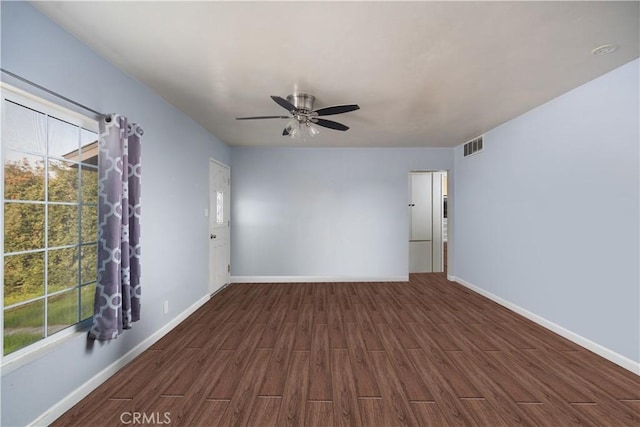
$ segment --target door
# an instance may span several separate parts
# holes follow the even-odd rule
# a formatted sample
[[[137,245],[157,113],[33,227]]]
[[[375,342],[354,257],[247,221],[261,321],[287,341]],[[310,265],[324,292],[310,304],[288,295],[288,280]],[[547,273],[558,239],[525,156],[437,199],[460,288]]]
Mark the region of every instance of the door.
[[[432,197],[433,173],[410,173],[410,222],[411,226],[410,233],[410,241],[432,241]]]
[[[442,184],[446,172],[439,171],[437,172],[413,172],[409,174],[409,223],[410,227],[409,234],[409,273],[443,272],[443,238],[442,234],[443,204]]]
[[[210,202],[209,215],[209,292],[214,293],[229,282],[230,275],[230,167],[210,159],[209,176]]]
[[[424,273],[433,271],[432,256],[432,236],[433,232],[432,215],[432,194],[433,178],[432,173],[411,173],[409,176],[409,196],[410,201],[409,206],[410,230],[409,247],[409,273]]]
[[[444,177],[446,176],[446,172],[441,171],[432,173],[433,178],[432,195],[432,249],[432,272],[444,272],[443,257],[443,228],[444,202],[443,193]]]

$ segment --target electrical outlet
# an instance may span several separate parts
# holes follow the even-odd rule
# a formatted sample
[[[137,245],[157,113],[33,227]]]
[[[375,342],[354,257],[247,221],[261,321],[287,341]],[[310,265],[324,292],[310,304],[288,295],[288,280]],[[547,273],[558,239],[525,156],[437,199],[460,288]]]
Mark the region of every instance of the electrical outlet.
[[[163,311],[165,315],[168,314],[169,308],[169,304],[168,300],[165,300],[163,306]]]
[[[209,210],[205,208],[204,211],[204,216],[207,217],[209,216]]]

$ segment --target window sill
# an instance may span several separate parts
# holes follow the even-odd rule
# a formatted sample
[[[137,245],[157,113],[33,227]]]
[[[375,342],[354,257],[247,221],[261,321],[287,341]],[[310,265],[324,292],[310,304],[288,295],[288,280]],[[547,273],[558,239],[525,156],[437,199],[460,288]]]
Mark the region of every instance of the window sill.
[[[44,356],[54,349],[75,338],[81,335],[86,335],[89,330],[92,323],[92,317],[77,324],[71,326],[53,335],[3,357],[0,366],[2,377]]]

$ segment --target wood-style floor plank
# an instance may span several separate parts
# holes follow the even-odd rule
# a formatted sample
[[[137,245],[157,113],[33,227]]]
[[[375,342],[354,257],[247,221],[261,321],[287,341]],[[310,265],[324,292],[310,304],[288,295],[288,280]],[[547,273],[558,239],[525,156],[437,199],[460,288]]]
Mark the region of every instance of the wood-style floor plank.
[[[344,324],[342,312],[336,302],[328,305],[328,323],[330,343],[330,348],[335,349],[346,349],[346,340],[344,330]]]
[[[148,422],[142,422],[141,425],[152,425],[177,423],[179,417],[176,417],[183,402],[184,397],[177,396],[175,397],[167,397],[161,396],[152,401],[142,404],[136,399],[134,399],[132,413],[146,414],[148,418]],[[121,424],[125,424],[127,420],[123,420]],[[96,425],[92,423],[91,425]]]
[[[356,286],[361,287],[361,289],[357,289],[357,292],[362,305],[366,308],[366,311],[368,316],[374,324],[383,323],[387,323],[387,320],[384,315],[380,309],[379,304],[373,298],[370,291],[370,287],[365,284],[360,283],[353,286],[354,290]]]
[[[313,289],[314,323],[318,324],[325,324],[328,322],[327,301],[327,291],[326,287],[315,286]]]
[[[168,396],[185,396],[189,391],[193,389],[193,385],[200,379],[205,372],[215,375],[215,379],[222,372],[222,368],[233,355],[233,351],[229,350],[221,351],[213,351],[209,354],[201,350],[196,353],[196,360],[183,367],[176,370],[176,379],[173,381],[167,381],[160,394]],[[215,373],[210,372],[215,369]]]
[[[399,381],[385,352],[372,352],[371,357],[375,373],[382,395],[382,401],[384,405],[385,411],[389,416],[392,425],[405,426],[417,426],[418,424],[414,414],[411,409],[408,396],[404,392],[401,382]]]
[[[418,374],[423,378],[427,379],[435,399],[435,401],[439,406],[446,420],[447,424],[454,426],[463,426],[474,425],[473,419],[461,404],[458,396],[460,393],[455,391],[453,385],[455,382],[448,377],[449,371],[440,371],[438,367],[434,364],[429,362],[426,351],[420,350],[409,350],[408,352],[410,357],[417,369]]]
[[[310,359],[308,351],[295,351],[293,354],[291,364],[285,385],[278,417],[277,426],[297,426],[304,425],[305,419],[307,395],[309,379],[309,363]]]
[[[437,403],[435,402],[411,402],[411,408],[415,415],[419,425],[424,426],[441,426],[445,427],[449,425],[444,416]]]
[[[548,356],[546,351],[542,350],[534,351],[522,351],[511,354],[510,361],[515,364],[523,368],[549,389],[562,396],[565,401],[569,403],[591,403],[595,402],[595,396],[587,390],[572,382],[565,381],[557,376],[553,369],[549,369],[550,367],[543,359]]]
[[[449,352],[448,356],[455,369],[467,371],[470,380],[477,388],[484,397],[483,399],[461,399],[464,406],[471,407],[467,411],[479,424],[496,425],[533,425],[532,420],[528,419],[526,413],[521,411],[514,400],[513,394],[501,383],[502,377],[496,379],[480,366],[485,367],[484,363],[488,363],[486,354],[482,352],[474,352],[473,358],[462,352]],[[481,400],[483,404],[475,403]]]
[[[353,309],[353,305],[349,297],[349,290],[345,284],[341,284],[336,287],[336,293],[338,304],[344,323],[351,322],[355,322],[356,320],[355,314]]]
[[[226,287],[184,321],[59,418],[52,426],[123,425],[130,413],[147,414],[147,424],[170,419],[174,426],[363,426],[566,426],[640,426],[640,378],[464,287],[446,279],[445,274],[412,274],[408,283],[327,283],[237,284]]]
[[[254,353],[260,337],[265,326],[264,324],[254,324],[234,352],[232,358],[227,362],[221,375],[213,385],[207,396],[209,399],[231,399],[245,371],[252,361],[254,357]]]
[[[356,323],[348,323],[346,326],[348,344],[347,344],[355,380],[355,386],[360,397],[381,397],[380,391],[374,375],[372,365],[370,359],[370,353],[366,351],[366,347],[359,328]]]
[[[196,414],[191,421],[183,423],[178,420],[174,422],[172,417],[172,424],[177,425],[209,426],[220,425],[219,421],[227,410],[230,402],[226,400],[205,400],[199,407]]]
[[[328,328],[327,324],[320,323],[313,326],[313,332],[310,356],[310,365],[309,384],[308,399],[321,401],[324,400],[330,401],[333,395],[332,388],[331,370],[329,353],[330,349]]]
[[[162,396],[168,384],[180,384],[185,391],[191,384],[194,377],[191,377],[193,371],[188,367],[197,366],[200,368],[200,373],[204,369],[202,364],[199,364],[200,360],[199,356],[200,354],[199,349],[187,347],[181,350],[177,350],[172,353],[165,354],[172,359],[162,367],[157,370],[158,374],[149,380],[146,386],[141,389],[134,397],[135,405],[147,406],[159,396]],[[184,391],[181,393],[176,393],[176,395],[184,395]],[[189,383],[182,383],[183,379]]]
[[[297,322],[303,305],[302,302],[302,294],[303,288],[301,287],[294,288],[289,284],[284,294],[287,299],[287,315],[284,321],[291,322]]]
[[[274,348],[265,379],[260,390],[260,395],[265,396],[282,396],[289,367],[290,360],[293,353],[293,346],[296,333],[296,324],[292,322],[286,322],[283,326],[280,334]]]
[[[462,401],[462,405],[466,408],[466,412],[470,414],[478,426],[487,426],[504,427],[518,425],[530,425],[530,424],[521,422],[519,423],[505,421],[498,411],[485,399],[470,399]]]
[[[419,349],[420,347],[412,333],[409,332],[406,327],[406,323],[401,320],[397,313],[397,311],[392,308],[391,304],[383,303],[379,305],[384,316],[387,321],[385,327],[390,329],[390,334],[394,336],[398,343],[405,349]]]
[[[537,391],[538,389],[532,385],[510,368],[508,363],[504,363],[506,356],[501,352],[489,352],[479,357],[473,358],[462,352],[450,353],[450,357],[457,361],[457,366],[467,366],[467,364],[471,364],[486,375],[492,382],[510,396],[512,401],[516,403],[537,404],[541,403],[544,399],[544,394]]]
[[[614,398],[620,400],[635,400],[640,401],[640,387],[637,382],[632,381],[629,376],[617,370],[598,369],[596,365],[590,363],[584,358],[579,358],[571,357],[571,353],[554,351],[549,351],[552,355],[553,360],[563,366],[573,371],[587,373],[590,383],[600,388],[608,393]]]
[[[384,349],[380,340],[377,334],[377,331],[366,307],[362,304],[356,304],[353,309],[359,327],[360,335],[364,341],[366,349],[370,351],[380,351]]]
[[[294,350],[310,350],[311,346],[314,310],[312,304],[304,304],[301,309],[299,314],[294,345]]]
[[[394,425],[392,414],[387,408],[381,397],[379,398],[369,398],[359,399],[359,406],[364,426],[390,426]]]
[[[263,426],[267,427],[276,426],[278,416],[282,399],[282,396],[263,396],[265,397],[258,396],[254,403],[251,415],[248,422],[248,426]]]
[[[483,393],[479,390],[470,379],[465,371],[457,370],[451,361],[448,355],[455,352],[444,352],[437,347],[434,343],[425,343],[422,345],[428,349],[419,351],[409,350],[407,351],[410,356],[413,355],[414,364],[418,364],[418,370],[422,365],[429,372],[434,372],[442,375],[434,377],[434,381],[444,380],[457,398],[479,398],[484,397]]]
[[[307,404],[305,419],[305,426],[312,427],[321,427],[332,426],[334,425],[333,414],[333,402],[329,400],[330,401],[308,401]]]
[[[244,311],[244,313],[239,320],[230,322],[234,328],[222,345],[219,349],[226,350],[236,350],[247,334],[249,329],[253,326],[257,317],[260,313],[259,305],[253,309]],[[264,329],[263,325],[262,329]]]
[[[256,319],[256,323],[268,323],[270,318],[273,316],[276,310],[285,305],[283,302],[287,298],[280,295],[284,292],[284,286],[268,286],[262,295],[263,301],[263,308]]]
[[[421,340],[418,335],[426,334],[433,341],[443,350],[448,351],[461,351],[460,347],[434,323],[415,305],[411,304],[409,307],[410,312],[414,313],[414,318],[418,319],[419,326],[411,324],[414,322],[407,323],[407,326],[414,326],[411,330],[419,341],[420,342],[425,343],[424,339]]]
[[[377,327],[387,355],[391,362],[393,370],[402,386],[407,397],[411,401],[433,401],[434,399],[432,394],[420,376],[416,375],[416,369],[403,348],[398,337],[393,333],[398,331],[389,325],[379,324]]]
[[[363,425],[358,405],[358,395],[356,390],[354,374],[351,365],[347,349],[334,349],[332,352],[331,366],[332,370],[333,395],[334,423],[336,427],[354,426],[359,427]]]
[[[164,352],[154,350],[152,351],[146,352],[141,355],[141,364],[136,366],[140,369],[132,369],[132,372],[111,392],[109,398],[116,399],[133,399],[133,397],[140,393],[147,383],[149,379],[140,374],[144,371],[144,366],[152,366],[157,367],[157,362],[162,356]]]
[[[258,346],[260,348],[274,348],[277,340],[280,334],[280,330],[286,318],[287,310],[285,304],[269,309],[270,314]],[[258,319],[256,319],[257,324]]]
[[[253,405],[255,401],[259,389],[265,375],[271,353],[271,349],[264,349],[260,348],[255,350],[254,356],[249,363],[238,384],[223,415],[219,421],[220,425],[227,426],[241,426],[246,425],[251,415]]]

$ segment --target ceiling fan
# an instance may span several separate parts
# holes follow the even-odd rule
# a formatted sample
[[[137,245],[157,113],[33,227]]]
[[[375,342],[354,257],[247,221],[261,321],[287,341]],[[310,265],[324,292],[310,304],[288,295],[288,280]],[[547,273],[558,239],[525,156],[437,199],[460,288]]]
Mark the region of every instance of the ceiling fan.
[[[289,112],[291,116],[270,116],[240,117],[235,120],[274,119],[291,119],[284,129],[282,135],[294,138],[299,137],[303,139],[306,135],[314,136],[320,132],[314,125],[341,131],[345,131],[350,128],[342,123],[318,117],[345,113],[357,110],[361,108],[356,104],[340,105],[321,108],[314,110],[313,105],[316,97],[303,93],[296,93],[287,96],[286,99],[278,96],[270,96],[274,101]]]

